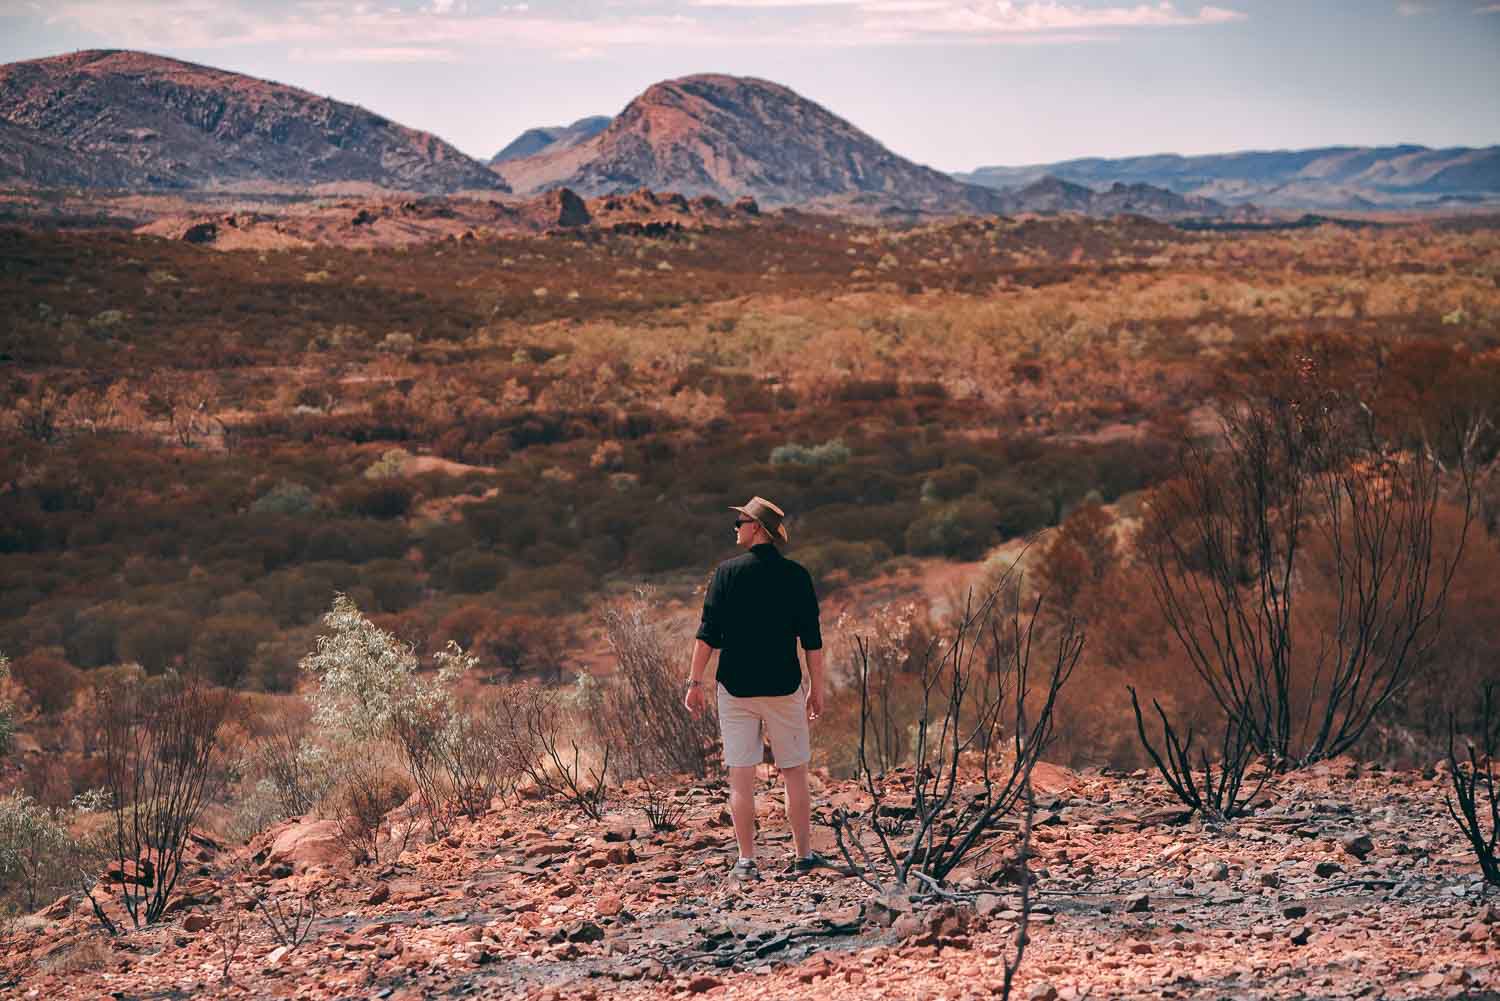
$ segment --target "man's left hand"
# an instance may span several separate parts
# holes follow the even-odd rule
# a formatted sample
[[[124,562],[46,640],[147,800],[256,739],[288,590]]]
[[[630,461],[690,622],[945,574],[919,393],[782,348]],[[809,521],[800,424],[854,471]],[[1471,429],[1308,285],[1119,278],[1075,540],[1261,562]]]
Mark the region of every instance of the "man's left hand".
[[[814,686],[809,690],[806,702],[807,716],[810,721],[816,720],[823,714],[823,696],[820,687]]]

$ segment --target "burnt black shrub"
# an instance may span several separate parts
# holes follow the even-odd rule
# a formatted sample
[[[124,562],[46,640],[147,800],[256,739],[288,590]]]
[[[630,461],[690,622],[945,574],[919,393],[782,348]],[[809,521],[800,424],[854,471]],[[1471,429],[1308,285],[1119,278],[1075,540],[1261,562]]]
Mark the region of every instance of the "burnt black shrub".
[[[974,466],[966,463],[941,466],[929,474],[923,483],[921,492],[922,500],[941,501],[955,500],[974,492],[980,480],[980,470]]]
[[[243,616],[215,616],[203,622],[197,630],[190,647],[188,657],[190,668],[214,683],[228,687],[239,687],[247,675],[252,658],[259,643],[275,634],[276,625],[272,620]]]
[[[392,558],[400,555],[406,547],[407,537],[404,528],[399,524],[365,520],[340,520],[320,525],[310,534],[304,554],[305,559],[315,561],[332,560],[358,564],[381,558]]]
[[[996,513],[996,527],[1002,538],[1011,538],[1028,534],[1052,524],[1053,504],[1035,492],[1006,478],[984,484],[979,491],[981,498],[991,505]]]
[[[388,613],[400,612],[420,601],[424,588],[421,577],[410,564],[403,560],[376,560],[363,567],[360,578],[361,583],[370,589],[375,598],[377,611]]]
[[[448,560],[443,579],[447,589],[461,594],[477,594],[491,591],[506,576],[507,564],[504,559],[492,553],[479,551],[456,554]]]
[[[358,481],[341,487],[335,495],[335,505],[347,514],[378,519],[391,519],[403,517],[410,511],[414,497],[414,491],[409,484],[396,480],[383,479]]]
[[[966,499],[928,509],[908,527],[906,534],[906,550],[915,555],[939,555],[957,559],[972,560],[982,555],[995,539],[996,511],[989,503],[976,499]]]
[[[139,663],[150,673],[160,673],[187,655],[194,633],[195,618],[186,612],[165,608],[153,607],[138,610],[119,632],[116,644],[119,660]]]

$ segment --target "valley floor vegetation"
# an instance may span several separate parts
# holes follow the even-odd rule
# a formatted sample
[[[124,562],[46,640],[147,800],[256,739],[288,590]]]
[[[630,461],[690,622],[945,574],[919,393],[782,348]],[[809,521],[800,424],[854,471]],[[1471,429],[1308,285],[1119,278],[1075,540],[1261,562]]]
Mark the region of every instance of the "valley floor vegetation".
[[[1018,808],[1036,754],[1080,766],[1159,766],[1187,806],[1222,820],[1247,806],[1259,774],[1349,753],[1431,764],[1457,732],[1490,734],[1477,695],[1495,673],[1500,485],[1493,476],[1500,383],[1500,222],[1475,220],[1240,233],[1188,232],[1144,220],[974,220],[886,230],[788,212],[738,231],[457,241],[404,249],[225,252],[115,233],[0,230],[0,403],[0,650],[9,655],[5,823],[50,849],[8,854],[7,898],[24,909],[82,882],[119,901],[109,921],[158,919],[194,824],[242,838],[281,818],[322,811],[353,855],[372,864],[511,795],[559,796],[593,817],[625,789],[658,824],[672,824],[670,776],[715,772],[713,724],[681,714],[672,688],[688,637],[664,626],[659,597],[691,605],[708,568],[728,554],[725,506],[755,491],[793,511],[794,555],[845,613],[832,623],[834,699],[817,741],[820,767],[864,778],[987,749],[998,725],[1034,736],[1003,769],[1002,813]],[[978,648],[972,692],[990,691],[1023,649],[1058,649],[1052,684],[973,707],[939,668],[965,627],[966,598],[881,600],[881,586],[937,560],[972,562],[971,594],[1007,602]],[[170,775],[139,741],[152,733],[178,750]],[[1461,813],[1494,854],[1471,781]],[[898,880],[926,852],[887,851]],[[610,669],[596,673],[579,651],[593,641]],[[638,740],[642,703],[660,740]],[[1193,733],[1209,733],[1214,755],[1194,754]],[[945,703],[951,729],[924,730]],[[932,796],[948,807],[956,772]],[[236,754],[194,757],[205,741]]]

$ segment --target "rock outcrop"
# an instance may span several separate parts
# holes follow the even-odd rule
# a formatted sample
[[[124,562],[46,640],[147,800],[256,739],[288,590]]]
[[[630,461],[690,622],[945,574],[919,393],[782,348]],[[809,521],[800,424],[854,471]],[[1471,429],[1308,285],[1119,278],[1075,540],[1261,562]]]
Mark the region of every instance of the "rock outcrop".
[[[530,193],[565,186],[588,198],[646,188],[692,196],[708,195],[731,202],[747,195],[769,208],[859,194],[904,209],[945,213],[998,211],[1002,202],[990,191],[954,181],[946,175],[900,157],[845,120],[783,86],[765,80],[718,75],[697,75],[655,84],[634,100],[596,137],[566,149],[548,150],[498,166],[515,190]]]
[[[365,109],[264,80],[140,52],[97,50],[0,66],[0,181],[46,186],[85,186],[144,190],[282,186],[355,185],[443,194],[467,189],[506,190],[503,182],[487,167],[434,136],[394,123]]]

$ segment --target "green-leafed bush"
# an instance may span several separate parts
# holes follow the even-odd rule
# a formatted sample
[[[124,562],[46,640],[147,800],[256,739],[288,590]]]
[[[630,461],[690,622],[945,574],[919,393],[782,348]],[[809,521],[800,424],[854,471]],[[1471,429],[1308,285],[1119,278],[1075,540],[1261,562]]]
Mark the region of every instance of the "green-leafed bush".
[[[357,516],[381,519],[391,519],[404,517],[412,506],[414,495],[412,487],[404,481],[388,478],[352,482],[339,489],[335,497],[336,506],[345,513]]]
[[[186,655],[192,642],[195,629],[195,618],[186,612],[156,607],[137,609],[135,615],[121,629],[116,643],[119,660],[140,663],[149,673],[160,673]]]
[[[923,483],[921,493],[922,500],[929,502],[955,500],[974,492],[979,483],[980,471],[972,465],[960,463],[941,467],[931,473]]]
[[[995,541],[996,511],[988,502],[970,498],[947,504],[925,513],[909,526],[906,533],[907,551],[915,555],[937,555],[966,560],[977,559]]]
[[[364,566],[359,580],[374,594],[377,609],[382,612],[392,613],[402,611],[417,603],[422,598],[423,584],[421,577],[409,563],[403,560],[378,560]]]
[[[407,542],[406,533],[400,524],[359,519],[324,523],[313,531],[308,540],[305,555],[308,560],[331,560],[358,564],[381,558],[394,558],[404,551]]]
[[[1035,492],[1010,480],[998,480],[984,485],[979,492],[984,501],[991,505],[996,513],[996,527],[1003,539],[1026,535],[1052,524],[1053,505]]]
[[[851,456],[851,451],[842,441],[835,439],[813,446],[805,446],[794,443],[782,445],[772,450],[769,460],[773,466],[794,465],[819,467],[838,466],[848,461]]]
[[[868,577],[892,556],[891,548],[881,541],[865,542],[830,541],[815,545],[796,548],[795,557],[811,574],[820,591],[825,592],[839,583]]]
[[[449,560],[444,577],[448,589],[465,594],[476,594],[492,591],[506,575],[507,565],[503,558],[487,552],[468,552],[455,555]]]
[[[317,499],[314,492],[303,484],[287,481],[282,481],[256,499],[249,507],[250,514],[259,515],[272,515],[294,517],[308,514],[316,509]]]
[[[275,634],[276,626],[272,620],[245,616],[215,616],[203,622],[196,631],[188,653],[190,667],[216,684],[234,688],[241,685],[247,675],[257,647],[261,642]]]

